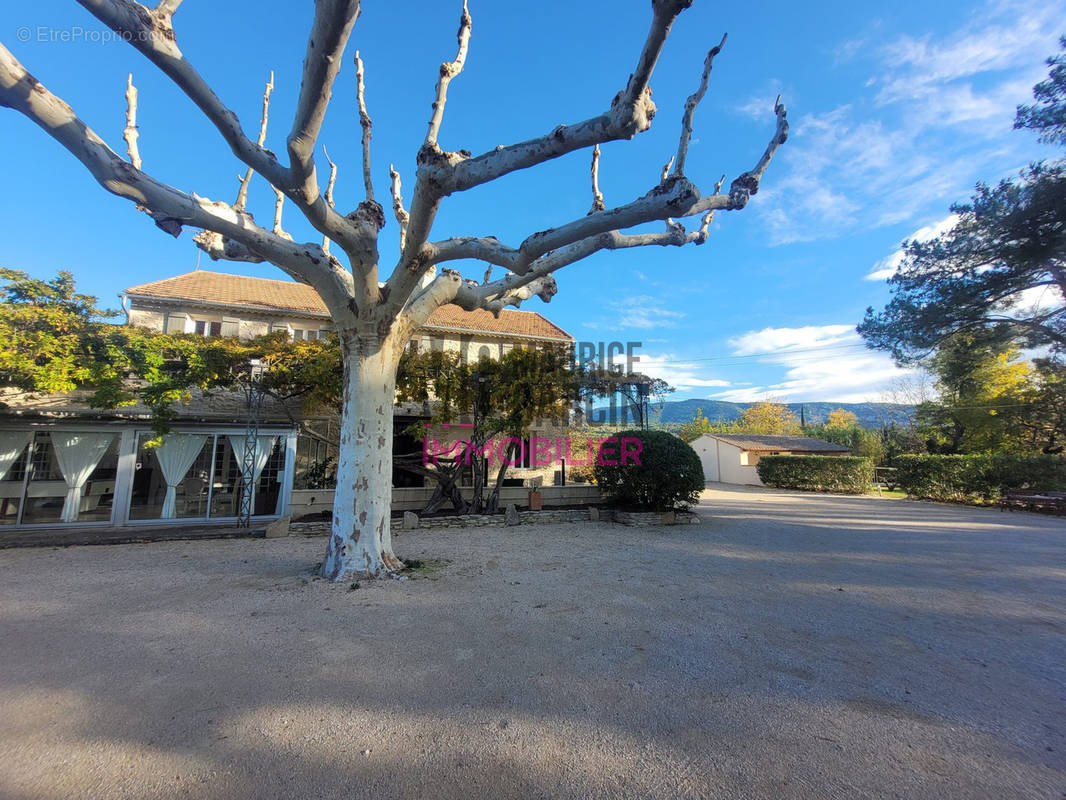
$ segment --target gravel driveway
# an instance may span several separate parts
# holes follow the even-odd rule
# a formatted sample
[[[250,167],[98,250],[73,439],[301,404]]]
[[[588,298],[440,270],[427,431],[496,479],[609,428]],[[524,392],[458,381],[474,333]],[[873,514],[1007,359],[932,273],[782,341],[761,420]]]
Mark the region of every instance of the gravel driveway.
[[[965,798],[1066,797],[1066,530],[1063,519],[902,501],[710,489],[699,508],[704,524],[650,530],[594,524],[401,533],[397,553],[427,562],[411,580],[337,586],[312,579],[325,539],[239,540],[0,551],[0,798],[133,798],[570,797]]]

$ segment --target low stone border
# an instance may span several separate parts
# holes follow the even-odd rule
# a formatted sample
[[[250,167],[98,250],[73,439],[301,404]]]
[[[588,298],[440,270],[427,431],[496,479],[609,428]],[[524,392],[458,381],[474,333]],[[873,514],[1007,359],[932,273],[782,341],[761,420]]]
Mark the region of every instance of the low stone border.
[[[393,530],[434,529],[452,529],[473,527],[510,526],[528,524],[554,524],[597,521],[611,521],[630,526],[652,526],[699,523],[699,515],[689,511],[661,512],[630,512],[592,507],[588,509],[572,509],[529,511],[513,511],[504,514],[486,515],[464,515],[424,518],[407,511],[402,518],[391,519]],[[324,535],[329,532],[330,522],[292,522],[288,527],[289,533],[300,535]]]

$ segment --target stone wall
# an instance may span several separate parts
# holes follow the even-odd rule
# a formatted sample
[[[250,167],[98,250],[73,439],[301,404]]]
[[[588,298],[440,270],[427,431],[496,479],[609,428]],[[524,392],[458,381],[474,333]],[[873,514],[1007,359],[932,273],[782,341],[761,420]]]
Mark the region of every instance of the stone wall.
[[[683,524],[695,524],[701,521],[698,515],[692,512],[627,512],[593,507],[584,509],[553,509],[538,511],[523,511],[517,513],[518,524],[555,524],[585,522],[613,522],[630,526],[661,526]],[[402,518],[396,517],[390,521],[394,531],[409,529],[453,529],[477,527],[502,527],[508,524],[505,514],[485,515],[466,515],[420,518],[413,514],[407,514]],[[329,522],[294,522],[289,525],[289,530],[292,534],[311,535],[326,535],[329,531]]]

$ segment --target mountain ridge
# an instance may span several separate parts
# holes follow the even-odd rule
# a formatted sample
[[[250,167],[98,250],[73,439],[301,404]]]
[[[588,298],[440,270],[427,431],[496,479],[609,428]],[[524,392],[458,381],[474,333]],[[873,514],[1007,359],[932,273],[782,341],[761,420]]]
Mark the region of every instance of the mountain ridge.
[[[806,424],[817,424],[825,421],[831,411],[841,409],[855,414],[861,427],[878,430],[885,424],[907,425],[915,408],[909,405],[871,402],[865,403],[849,403],[822,401],[809,402],[784,404],[799,417],[802,411]],[[706,399],[691,399],[664,402],[660,408],[658,403],[651,403],[651,418],[654,423],[685,423],[693,419],[698,409],[702,408],[703,414],[710,422],[733,422],[740,418],[743,410],[755,403],[738,403]],[[604,414],[610,412],[609,408],[597,407],[594,413]],[[614,409],[617,414],[622,409]]]

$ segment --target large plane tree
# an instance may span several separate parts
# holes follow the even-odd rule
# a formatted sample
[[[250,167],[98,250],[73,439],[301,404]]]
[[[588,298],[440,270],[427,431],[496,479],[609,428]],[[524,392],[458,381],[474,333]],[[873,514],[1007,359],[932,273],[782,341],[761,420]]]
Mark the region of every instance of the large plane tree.
[[[705,92],[719,44],[708,51],[699,85],[683,107],[678,149],[654,186],[642,197],[608,208],[598,186],[599,144],[631,138],[649,128],[656,111],[649,82],[671,27],[693,0],[651,0],[651,25],[629,78],[603,111],[575,124],[553,126],[545,135],[478,154],[443,149],[438,142],[450,83],[464,68],[473,25],[464,1],[455,59],[441,64],[425,140],[417,152],[414,188],[405,202],[398,173],[390,168],[392,208],[400,229],[400,256],[390,271],[382,267],[378,244],[386,215],[373,193],[370,151],[371,121],[364,102],[362,62],[356,52],[356,87],[362,130],[362,170],[366,198],[348,213],[333,205],[334,162],[324,189],[313,158],[328,106],[360,8],[359,0],[316,0],[299,93],[285,153],[281,159],[264,146],[272,82],[266,88],[258,137],[252,137],[181,51],[172,19],[182,0],[160,0],[153,8],[132,0],[79,0],[80,4],[163,71],[207,117],[247,170],[234,203],[217,201],[164,184],[143,170],[138,147],[136,87],[128,83],[124,159],[0,44],[0,104],[24,114],[77,158],[105,190],[132,201],[174,237],[187,227],[198,230],[196,244],[214,259],[270,263],[316,290],[328,308],[340,341],[345,367],[340,449],[332,529],[321,574],[333,580],[386,574],[403,566],[393,553],[389,529],[395,377],[400,354],[414,333],[442,303],[497,312],[537,295],[548,302],[556,290],[553,272],[602,250],[704,243],[715,210],[740,210],[758,190],[761,177],[788,131],[784,105],[775,102],[776,127],[769,143],[752,168],[736,177],[724,194],[721,180],[704,195],[684,173],[695,111]],[[470,235],[431,239],[435,217],[444,199],[571,152],[591,147],[592,208],[587,215],[508,244],[492,236]],[[273,227],[259,225],[245,207],[252,174],[265,178],[278,197]],[[295,242],[281,227],[280,209],[287,198],[321,235],[321,242]],[[483,262],[485,275],[471,280],[444,264]],[[659,232],[624,232],[655,220],[666,222]],[[677,220],[695,218],[690,230]],[[494,278],[494,267],[507,272]]]

